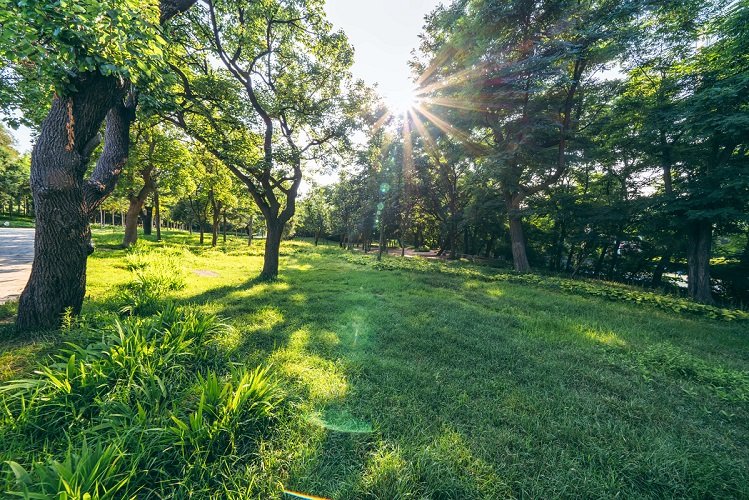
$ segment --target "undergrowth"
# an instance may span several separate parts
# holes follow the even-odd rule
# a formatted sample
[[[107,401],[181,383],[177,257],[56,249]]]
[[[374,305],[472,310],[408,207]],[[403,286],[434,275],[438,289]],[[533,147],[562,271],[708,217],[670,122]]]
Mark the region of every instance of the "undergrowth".
[[[8,461],[0,477],[0,490],[6,495],[28,498],[80,499],[145,498],[224,498],[241,495],[239,489],[252,488],[251,477],[243,484],[237,471],[254,466],[262,437],[273,429],[284,408],[284,396],[269,367],[233,367],[216,342],[232,328],[215,316],[193,307],[178,307],[164,299],[167,291],[184,287],[184,277],[170,258],[136,250],[129,253],[125,263],[136,277],[123,291],[129,316],[99,315],[92,321],[71,319],[61,333],[70,339],[29,377],[6,382],[0,386],[0,449]]]

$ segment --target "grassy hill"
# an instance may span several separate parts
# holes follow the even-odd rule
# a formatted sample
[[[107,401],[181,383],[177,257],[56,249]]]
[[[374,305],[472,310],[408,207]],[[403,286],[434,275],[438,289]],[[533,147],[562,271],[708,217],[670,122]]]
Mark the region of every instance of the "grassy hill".
[[[99,248],[90,261],[88,296],[82,322],[72,322],[61,338],[83,344],[102,335],[96,330],[124,306],[144,315],[167,300],[223,318],[231,327],[215,335],[219,365],[270,366],[284,392],[285,410],[257,439],[252,450],[222,473],[223,491],[206,489],[206,496],[282,496],[282,488],[330,498],[473,498],[574,496],[579,497],[749,497],[749,323],[720,321],[659,308],[537,284],[485,279],[474,273],[450,273],[417,265],[375,265],[373,260],[347,258],[336,246],[315,247],[299,241],[284,244],[279,281],[256,282],[262,263],[260,244],[250,249],[239,239],[217,249],[197,247],[187,234],[167,234],[169,244],[148,242],[128,254],[116,248],[118,233],[96,233]],[[0,332],[0,381],[25,376],[61,344],[60,335],[15,339],[7,323]],[[0,461],[16,460],[29,469],[31,460],[62,459],[68,442],[59,435],[48,444],[29,439],[23,428],[7,419],[0,429]],[[168,281],[178,275],[180,286],[164,287],[136,305],[123,287],[134,280]],[[181,468],[175,491],[190,490],[192,478]],[[170,402],[176,406],[195,399],[186,396]],[[68,433],[82,433],[79,422]],[[7,467],[8,488],[15,484]]]

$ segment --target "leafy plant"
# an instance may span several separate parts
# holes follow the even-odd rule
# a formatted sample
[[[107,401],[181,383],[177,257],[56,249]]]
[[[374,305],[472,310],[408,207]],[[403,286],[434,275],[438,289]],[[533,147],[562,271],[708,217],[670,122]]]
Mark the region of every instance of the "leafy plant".
[[[11,495],[27,498],[55,498],[63,500],[85,499],[102,500],[130,497],[134,499],[136,491],[128,488],[128,484],[138,470],[128,464],[126,455],[114,443],[104,447],[100,445],[91,448],[84,438],[79,449],[75,449],[72,444],[68,447],[65,457],[62,461],[51,460],[45,463],[35,464],[30,472],[13,460],[8,463],[21,490],[7,492]]]

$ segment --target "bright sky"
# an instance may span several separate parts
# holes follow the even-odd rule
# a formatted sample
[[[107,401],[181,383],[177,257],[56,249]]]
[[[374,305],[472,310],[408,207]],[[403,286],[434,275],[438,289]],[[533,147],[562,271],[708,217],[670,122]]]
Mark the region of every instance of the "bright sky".
[[[385,98],[388,105],[395,112],[402,112],[412,103],[413,95],[412,75],[407,65],[412,50],[417,47],[425,15],[432,11],[442,1],[438,0],[327,0],[326,10],[331,21],[336,27],[345,31],[356,51],[353,69],[355,76],[362,79],[369,84],[377,84],[378,92]],[[31,151],[31,135],[28,129],[22,128],[17,131],[12,131],[18,149],[24,152]]]
[[[385,98],[388,105],[396,112],[404,111],[413,100],[413,91],[412,77],[407,64],[412,49],[417,47],[425,15],[432,11],[442,1],[438,0],[327,0],[326,10],[331,21],[336,27],[344,30],[355,49],[355,63],[353,69],[355,76],[370,84],[378,83],[378,92]]]

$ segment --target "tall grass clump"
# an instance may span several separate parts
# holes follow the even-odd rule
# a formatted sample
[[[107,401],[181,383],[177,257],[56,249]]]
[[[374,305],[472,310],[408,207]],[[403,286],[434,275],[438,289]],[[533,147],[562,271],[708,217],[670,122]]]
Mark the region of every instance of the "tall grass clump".
[[[0,491],[28,498],[124,498],[137,497],[171,498],[213,491],[224,471],[251,466],[260,438],[271,430],[282,409],[283,395],[268,368],[219,370],[228,364],[213,342],[230,328],[215,316],[192,308],[179,308],[167,303],[161,312],[148,318],[137,317],[117,318],[95,332],[99,339],[85,346],[70,342],[29,378],[7,382],[0,387],[0,443],[17,453],[6,451],[1,455],[10,458],[4,477],[0,476]]]
[[[186,276],[178,261],[183,251],[175,250],[151,250],[142,245],[136,245],[127,251],[124,261],[124,265],[133,275],[133,279],[123,287],[116,299],[122,304],[121,313],[131,315],[141,315],[145,316],[153,314],[159,310],[163,303],[163,299],[172,292],[184,289],[186,285]]]

